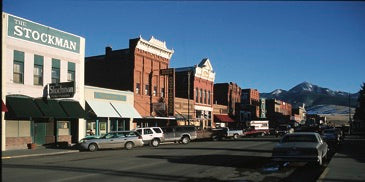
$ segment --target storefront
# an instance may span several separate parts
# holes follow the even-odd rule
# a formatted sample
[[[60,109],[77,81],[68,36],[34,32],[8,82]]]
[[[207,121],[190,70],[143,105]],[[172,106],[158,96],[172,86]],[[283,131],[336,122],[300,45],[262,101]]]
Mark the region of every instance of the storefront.
[[[127,91],[120,91],[116,90],[90,86],[85,86],[85,107],[87,115],[86,124],[86,136],[90,136],[94,135],[99,136],[112,131],[123,131],[130,130],[136,128],[136,125],[132,121],[137,118],[141,118],[140,114],[137,111],[133,106],[134,100],[134,96],[133,92]]]
[[[232,125],[234,122],[234,120],[227,114],[214,114],[214,120],[216,125],[215,126],[216,128],[225,127],[232,126]]]
[[[6,13],[2,13],[2,48],[3,52],[2,57],[2,98],[8,110],[1,118],[2,122],[2,150],[21,149],[26,149],[28,144],[46,145],[47,144],[55,144],[59,142],[63,142],[68,144],[77,142],[80,139],[85,128],[79,127],[85,125],[84,116],[84,62],[85,42],[84,38]],[[72,95],[63,95],[63,93],[72,91]],[[70,84],[73,87],[65,87]]]

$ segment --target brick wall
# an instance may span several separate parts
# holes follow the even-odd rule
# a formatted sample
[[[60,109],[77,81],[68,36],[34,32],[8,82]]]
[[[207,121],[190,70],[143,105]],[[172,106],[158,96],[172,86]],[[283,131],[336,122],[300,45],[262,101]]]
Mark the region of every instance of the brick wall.
[[[27,145],[28,143],[32,143],[32,138],[30,137],[6,137],[6,150],[24,149],[27,149]]]

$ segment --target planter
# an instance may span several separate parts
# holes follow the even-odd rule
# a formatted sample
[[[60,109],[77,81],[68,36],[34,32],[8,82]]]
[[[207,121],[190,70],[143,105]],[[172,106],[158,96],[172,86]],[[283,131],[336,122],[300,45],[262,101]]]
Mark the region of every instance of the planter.
[[[28,149],[35,149],[36,148],[36,144],[34,143],[30,143],[28,144],[27,145]]]

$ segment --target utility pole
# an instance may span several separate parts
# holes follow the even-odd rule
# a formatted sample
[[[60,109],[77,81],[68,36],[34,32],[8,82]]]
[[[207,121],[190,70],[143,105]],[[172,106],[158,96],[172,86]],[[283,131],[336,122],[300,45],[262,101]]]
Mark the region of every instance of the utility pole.
[[[188,84],[188,125],[190,125],[190,77],[191,71],[189,70],[187,74],[188,76],[187,80]]]

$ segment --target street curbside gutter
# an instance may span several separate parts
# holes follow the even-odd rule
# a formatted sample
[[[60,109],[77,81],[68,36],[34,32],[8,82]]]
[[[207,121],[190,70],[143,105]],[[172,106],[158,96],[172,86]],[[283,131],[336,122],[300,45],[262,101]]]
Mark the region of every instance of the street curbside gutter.
[[[68,150],[70,151],[66,151],[56,152],[48,153],[32,154],[23,155],[9,156],[3,156],[2,159],[7,159],[18,158],[31,157],[42,156],[57,155],[72,153],[80,152],[77,150]]]

